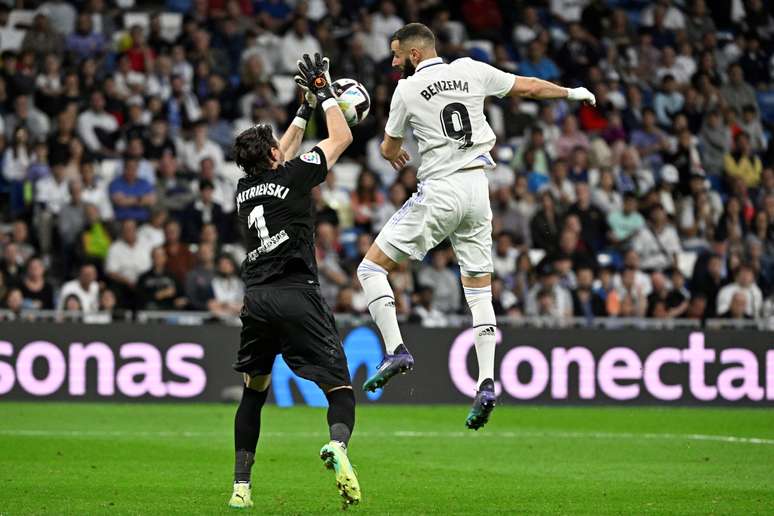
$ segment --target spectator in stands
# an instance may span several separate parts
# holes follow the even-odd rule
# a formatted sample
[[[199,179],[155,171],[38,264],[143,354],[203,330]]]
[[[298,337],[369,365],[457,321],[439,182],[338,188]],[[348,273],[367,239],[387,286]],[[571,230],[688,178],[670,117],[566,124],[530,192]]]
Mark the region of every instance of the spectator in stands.
[[[52,246],[54,219],[59,214],[62,207],[70,201],[69,185],[65,178],[65,170],[64,165],[60,163],[53,166],[51,175],[40,179],[35,186],[35,198],[37,205],[36,220],[38,239],[41,250],[44,255],[50,253]]]
[[[460,285],[458,276],[453,273],[449,268],[451,257],[451,249],[436,249],[431,256],[431,266],[423,265],[417,274],[418,285],[431,286],[433,290],[433,306],[444,313],[455,313],[459,312],[461,305]]]
[[[744,292],[736,291],[733,295],[730,302],[728,310],[723,313],[719,314],[719,318],[741,320],[749,320],[754,319],[746,311],[748,300]]]
[[[171,93],[165,104],[163,114],[168,122],[170,129],[170,133],[174,138],[182,129],[195,121],[199,120],[201,116],[201,109],[197,98],[189,89],[183,76],[178,72],[173,72],[171,80]],[[206,126],[204,130],[206,136]]]
[[[167,268],[170,272],[180,284],[184,283],[188,274],[196,265],[197,258],[192,254],[187,245],[181,241],[181,227],[179,222],[175,220],[168,220],[164,226],[165,248],[167,255]]]
[[[59,236],[61,248],[66,260],[71,257],[70,251],[75,245],[80,235],[85,228],[87,223],[85,210],[85,206],[82,196],[82,187],[80,181],[71,181],[69,184],[69,202],[61,207],[57,220],[57,228]]]
[[[204,224],[213,224],[216,228],[219,235],[225,236],[228,231],[228,226],[229,222],[224,214],[220,205],[214,201],[214,197],[215,187],[211,181],[204,179],[199,182],[199,198],[190,204],[186,209],[182,218],[184,222],[183,237],[184,241],[189,242],[196,242]]]
[[[207,139],[219,145],[224,156],[229,156],[233,143],[233,129],[230,123],[222,117],[220,103],[218,98],[210,97],[205,100],[203,107],[203,115],[207,128]]]
[[[545,55],[545,46],[540,39],[535,39],[528,45],[527,58],[519,63],[519,71],[521,75],[529,76],[551,81],[559,79],[560,73],[554,61],[549,58]]]
[[[408,197],[404,186],[398,182],[394,182],[389,188],[386,201],[378,207],[375,216],[374,224],[373,228],[374,232],[378,232],[386,225],[389,220],[402,206]]]
[[[655,110],[646,107],[643,111],[643,121],[642,128],[634,131],[631,136],[631,143],[637,150],[644,164],[652,170],[658,170],[663,162],[662,153],[669,149],[669,141],[665,132],[657,127],[657,120]]]
[[[585,248],[594,253],[601,251],[604,247],[606,243],[606,237],[608,230],[605,214],[598,208],[591,204],[591,195],[587,183],[580,182],[575,184],[575,192],[576,202],[569,207],[568,214],[576,215],[579,219],[581,224],[581,238]]]
[[[743,108],[748,105],[752,105],[758,111],[757,99],[754,88],[749,83],[745,82],[743,70],[739,63],[732,63],[728,68],[728,83],[722,87],[720,91],[723,98],[727,103],[736,113],[741,115]]]
[[[24,220],[15,220],[12,225],[10,242],[14,244],[17,253],[20,258],[21,262],[26,263],[35,253],[35,248],[30,241],[29,228],[27,224]]]
[[[212,159],[216,174],[222,170],[224,158],[223,152],[218,144],[208,138],[208,130],[206,121],[203,118],[194,123],[192,140],[184,144],[181,156],[184,167],[188,172],[195,173],[199,171],[203,159],[208,158]]]
[[[607,316],[607,311],[604,299],[593,289],[594,277],[594,272],[590,265],[586,264],[578,267],[576,277],[577,285],[576,289],[572,292],[573,315],[576,317],[582,317],[588,320],[598,317],[603,317]]]
[[[633,192],[629,191],[623,194],[623,206],[621,210],[611,212],[607,218],[607,222],[611,230],[611,237],[613,242],[621,246],[628,245],[629,241],[645,227],[645,221],[641,214],[637,211],[637,197]]]
[[[424,327],[432,328],[437,327],[445,327],[448,323],[446,317],[433,303],[434,297],[434,290],[432,286],[428,285],[422,285],[417,290],[415,294],[415,302],[409,321],[420,324]]]
[[[16,285],[21,278],[22,268],[24,262],[19,254],[19,250],[13,242],[8,242],[3,248],[3,260],[0,266],[6,285]]]
[[[217,268],[215,276],[212,282],[213,297],[208,303],[208,310],[215,315],[221,317],[235,317],[240,314],[242,307],[244,295],[244,285],[238,274],[238,269],[233,259],[227,255],[220,255],[217,260]]]
[[[685,17],[686,25],[686,33],[690,41],[697,41],[701,40],[704,34],[716,32],[716,27],[714,21],[707,11],[705,0],[692,0],[688,16]]]
[[[215,276],[215,251],[211,244],[204,244],[199,247],[197,254],[197,262],[196,267],[190,270],[187,274],[185,280],[185,293],[191,307],[195,310],[203,311],[208,309],[208,304],[214,297],[212,284]]]
[[[5,128],[6,134],[14,134],[17,127],[24,126],[29,132],[30,139],[36,140],[43,140],[47,138],[50,127],[50,123],[47,116],[42,112],[36,108],[29,95],[23,93],[17,95],[13,100],[13,112],[5,116]]]
[[[566,209],[576,200],[574,187],[572,182],[567,178],[568,172],[568,167],[567,162],[563,159],[557,159],[552,164],[549,182],[544,185],[541,190],[550,193],[554,200],[561,209]]]
[[[144,179],[139,177],[139,160],[133,157],[128,157],[124,162],[123,173],[110,183],[109,192],[115,214],[116,220],[121,221],[131,219],[140,222],[148,221],[150,214],[150,209],[156,204],[156,197],[153,185]]]
[[[729,129],[725,124],[718,110],[713,110],[706,114],[700,135],[700,143],[702,150],[702,163],[705,169],[709,174],[719,176],[724,169],[724,163],[726,154],[730,151],[732,146],[731,133]]]
[[[754,153],[763,153],[766,149],[766,145],[767,139],[759,115],[756,111],[754,106],[750,105],[743,106],[742,117],[739,123],[740,127],[745,135],[746,133],[750,139],[751,148]]]
[[[179,283],[167,270],[167,256],[163,246],[153,247],[151,254],[152,267],[138,277],[137,284],[137,290],[141,297],[140,308],[144,310],[172,310],[182,308],[187,301],[182,296],[182,289]]]
[[[635,235],[632,246],[642,260],[642,267],[646,270],[658,270],[662,271],[676,264],[677,254],[682,250],[680,241],[674,226],[668,222],[666,213],[661,205],[657,204],[650,209],[648,223]]]
[[[505,228],[513,234],[514,243],[526,248],[531,247],[532,242],[529,223],[536,210],[535,199],[528,190],[527,178],[522,175],[517,177],[512,190],[504,187],[497,190],[492,197],[492,207],[494,215],[493,224],[497,231]]]
[[[104,221],[100,217],[99,209],[93,204],[85,204],[86,226],[80,237],[80,246],[78,250],[80,256],[87,260],[93,261],[100,264],[106,259],[112,240],[111,236]]]
[[[378,180],[376,175],[372,172],[368,170],[363,170],[359,175],[356,187],[351,196],[351,205],[354,216],[355,227],[364,231],[371,231],[379,208],[384,202],[384,197],[378,189]]]
[[[166,120],[157,114],[151,121],[148,133],[147,138],[144,142],[145,156],[156,166],[163,156],[168,153],[174,157],[177,153],[177,149],[175,144],[169,134],[169,126]]]
[[[598,208],[607,216],[622,209],[623,207],[623,199],[621,195],[615,188],[615,176],[610,168],[603,168],[600,172],[599,180],[597,185],[592,191],[591,197],[592,203]]]
[[[562,130],[561,134],[555,141],[555,149],[556,155],[560,158],[568,158],[573,150],[579,147],[585,149],[589,149],[590,143],[588,138],[585,133],[579,131],[576,118],[572,115],[568,115],[564,120],[562,124]]]
[[[379,4],[379,9],[372,16],[372,21],[373,31],[379,38],[383,42],[388,41],[393,34],[404,25],[404,20],[396,14],[396,10],[395,3],[390,0],[382,0]]]
[[[90,96],[90,108],[79,115],[77,123],[79,136],[84,142],[88,150],[95,155],[105,157],[115,157],[117,140],[119,135],[118,131],[119,127],[116,118],[105,110],[105,95],[100,91],[93,91]]]
[[[282,39],[280,47],[281,62],[283,71],[289,73],[294,73],[296,70],[296,62],[299,56],[306,54],[312,55],[321,51],[319,43],[315,37],[310,33],[308,21],[304,16],[296,16],[292,23],[291,31],[290,29]]]
[[[549,191],[544,191],[539,195],[540,207],[531,220],[530,225],[530,231],[532,236],[533,246],[539,249],[544,249],[549,255],[556,251],[559,233],[560,217],[557,212],[554,199]]]
[[[46,270],[42,260],[38,257],[32,257],[26,264],[24,275],[19,285],[23,298],[23,306],[28,309],[39,309],[48,310],[53,309],[53,286],[46,280],[45,276]]]
[[[495,246],[492,255],[493,261],[494,275],[501,278],[510,278],[516,271],[516,262],[520,252],[514,246],[513,238],[512,234],[506,231],[502,231],[497,236],[495,240]]]
[[[762,169],[762,164],[760,158],[753,154],[753,150],[750,144],[749,136],[743,132],[739,132],[734,139],[734,151],[725,154],[724,159],[724,169],[726,182],[730,184],[730,181],[734,178],[738,178],[742,179],[748,188],[755,188],[759,185]]]
[[[226,215],[233,213],[236,207],[235,201],[236,189],[236,182],[224,174],[219,173],[214,160],[208,156],[201,160],[199,177],[201,181],[207,181],[213,184],[214,188],[213,195],[213,199],[221,208]],[[194,183],[193,187],[198,190],[198,183]]]
[[[105,49],[106,42],[104,37],[101,33],[94,31],[92,15],[84,11],[78,15],[75,32],[68,34],[65,45],[67,52],[73,56],[76,62],[80,62],[86,59],[95,58],[99,58]]]
[[[10,201],[10,213],[13,218],[25,209],[24,194],[24,184],[27,178],[27,171],[30,163],[31,153],[29,142],[29,133],[27,129],[23,124],[16,127],[9,144],[2,156],[2,175],[8,185]]]
[[[341,75],[347,77],[356,77],[361,78],[362,83],[368,91],[373,91],[377,77],[376,70],[376,64],[366,52],[364,37],[362,33],[355,33],[350,40],[349,49],[350,59],[345,60],[341,66]]]
[[[6,295],[4,304],[4,308],[8,310],[14,314],[14,316],[18,317],[24,307],[24,300],[23,295],[20,289],[15,287],[9,289]]]
[[[174,217],[182,216],[183,212],[188,205],[195,200],[196,194],[191,190],[189,182],[183,179],[178,166],[178,162],[175,156],[172,152],[165,152],[161,157],[158,163],[157,170],[158,177],[155,188],[157,201],[157,205],[169,212]]]
[[[316,228],[316,255],[319,273],[320,287],[323,298],[331,305],[335,305],[337,289],[348,284],[348,278],[340,263],[341,246],[338,240],[338,230],[334,225],[327,222],[319,222]]]
[[[729,310],[732,303],[732,299],[738,294],[744,296],[745,302],[744,313],[751,318],[755,318],[760,315],[763,305],[763,298],[761,290],[755,282],[755,274],[751,265],[746,263],[741,265],[736,273],[735,281],[720,289],[717,296],[717,312],[721,317]]]
[[[141,226],[138,231],[138,242],[143,246],[150,250],[164,245],[165,241],[164,227],[167,221],[168,213],[162,208],[155,205],[151,212],[149,221]]]
[[[539,280],[528,292],[525,302],[525,315],[541,315],[555,317],[560,319],[571,317],[573,312],[573,307],[571,293],[559,284],[559,278],[553,263],[549,259],[544,259],[539,266]]]
[[[678,90],[678,85],[674,75],[669,74],[665,74],[661,80],[661,90],[655,95],[654,106],[657,120],[660,126],[665,129],[671,128],[675,116],[682,111],[684,104],[684,97]]]
[[[49,19],[45,11],[39,11],[34,15],[32,27],[26,33],[22,41],[21,47],[22,51],[32,51],[35,55],[38,65],[42,65],[48,54],[57,57],[61,57],[65,48],[63,36],[55,31],[51,26]]]
[[[636,149],[632,147],[626,147],[621,155],[620,164],[616,172],[617,184],[617,189],[622,192],[632,192],[638,195],[643,195],[650,191],[655,184],[652,170],[641,166],[639,155]]]
[[[91,264],[85,264],[80,267],[78,277],[65,283],[60,291],[56,309],[60,311],[65,309],[65,301],[69,298],[73,296],[78,299],[80,308],[84,314],[96,313],[99,309],[99,285],[97,281],[97,270],[95,266]]]
[[[516,171],[531,172],[536,172],[548,176],[549,170],[550,155],[545,142],[545,133],[541,126],[533,126],[529,132],[528,142],[524,145],[519,146],[519,150],[516,153],[511,163],[511,167]],[[526,170],[524,160],[525,153],[531,150],[533,153],[533,163],[529,170]]]
[[[111,244],[105,262],[105,271],[107,276],[116,292],[120,306],[134,308],[137,282],[139,276],[151,267],[150,251],[137,242],[137,222],[132,219],[124,219],[121,224],[121,232],[120,239]]]

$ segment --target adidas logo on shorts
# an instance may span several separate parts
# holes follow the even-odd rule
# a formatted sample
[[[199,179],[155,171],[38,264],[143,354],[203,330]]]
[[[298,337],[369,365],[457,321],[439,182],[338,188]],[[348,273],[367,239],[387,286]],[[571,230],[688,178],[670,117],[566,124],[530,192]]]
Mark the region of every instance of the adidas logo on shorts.
[[[484,336],[495,336],[495,329],[493,326],[489,326],[481,331],[478,335],[479,336],[483,337]]]
[[[385,303],[385,307],[392,308],[393,308],[396,306],[394,300],[391,300]]]

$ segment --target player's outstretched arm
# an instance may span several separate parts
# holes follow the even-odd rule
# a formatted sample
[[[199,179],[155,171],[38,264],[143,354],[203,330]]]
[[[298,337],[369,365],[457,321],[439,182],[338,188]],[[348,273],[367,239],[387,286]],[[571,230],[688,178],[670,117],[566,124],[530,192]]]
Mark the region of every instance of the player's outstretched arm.
[[[298,68],[300,75],[296,77],[296,82],[301,86],[305,86],[324,110],[328,132],[328,137],[317,145],[325,155],[327,165],[329,169],[334,165],[344,151],[351,143],[353,139],[351,131],[337,102],[332,91],[329,73],[329,60],[316,53],[313,60],[308,54],[304,54],[303,59],[298,61]]]
[[[295,117],[288,128],[279,141],[279,146],[285,159],[291,159],[296,156],[304,135],[307,124],[313,113],[317,103],[316,97],[304,86],[301,87],[304,89],[304,100],[298,109]]]
[[[595,96],[589,90],[584,87],[574,88],[566,88],[555,84],[548,81],[533,77],[516,76],[514,83],[508,95],[515,95],[540,100],[545,100],[565,98],[571,100],[587,102],[594,106],[596,102]]]
[[[353,138],[351,131],[341,110],[335,100],[331,98],[332,104],[327,105],[323,103],[328,131],[329,136],[317,145],[322,150],[325,155],[327,165],[329,169],[334,165],[341,155],[352,142]]]

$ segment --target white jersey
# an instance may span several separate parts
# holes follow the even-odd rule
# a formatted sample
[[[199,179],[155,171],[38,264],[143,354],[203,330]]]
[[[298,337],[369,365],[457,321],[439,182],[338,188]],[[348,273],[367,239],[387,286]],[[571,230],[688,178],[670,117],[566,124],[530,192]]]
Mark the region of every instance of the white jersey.
[[[483,109],[485,97],[494,95],[502,98],[511,90],[516,76],[499,70],[487,64],[467,58],[457,59],[448,65],[439,57],[421,61],[412,77],[399,81],[392,98],[389,117],[384,132],[394,138],[403,138],[406,126],[410,126],[418,142],[421,159],[418,175],[420,181],[448,176],[462,169],[472,167],[477,160],[481,160],[481,165],[492,167],[494,163],[489,153],[495,144],[496,138],[486,119]]]

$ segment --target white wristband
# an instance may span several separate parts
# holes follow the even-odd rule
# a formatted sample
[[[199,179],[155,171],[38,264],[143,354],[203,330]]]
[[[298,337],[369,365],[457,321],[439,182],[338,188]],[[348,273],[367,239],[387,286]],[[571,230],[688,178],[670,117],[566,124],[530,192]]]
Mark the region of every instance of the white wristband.
[[[323,111],[326,111],[331,108],[338,105],[338,104],[335,98],[330,98],[325,100],[322,104]]]
[[[307,124],[307,120],[304,119],[300,117],[296,116],[293,120],[291,125],[298,127],[302,130],[306,129]]]

